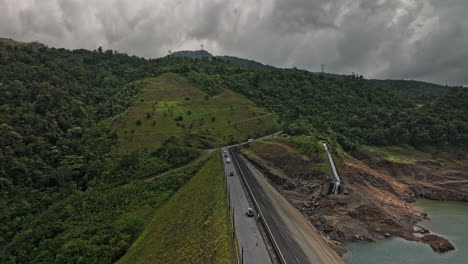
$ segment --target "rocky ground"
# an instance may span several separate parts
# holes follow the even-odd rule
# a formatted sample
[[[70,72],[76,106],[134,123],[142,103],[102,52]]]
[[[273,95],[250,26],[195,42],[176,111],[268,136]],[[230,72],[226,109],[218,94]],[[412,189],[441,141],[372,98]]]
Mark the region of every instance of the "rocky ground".
[[[316,228],[332,241],[342,242],[365,241],[370,242],[396,236],[429,244],[436,252],[443,252],[454,249],[453,245],[447,240],[434,234],[417,224],[428,216],[411,205],[415,198],[420,197],[442,200],[468,201],[468,165],[446,160],[442,162],[431,160],[405,164],[376,159],[370,156],[361,155],[359,160],[353,158],[340,162],[338,169],[343,182],[339,195],[327,195],[329,187],[329,176],[325,172],[312,169],[315,163],[322,162],[321,157],[306,157],[295,152],[291,145],[285,141],[280,141],[273,144],[265,144],[260,148],[245,151],[246,156],[264,172],[278,190],[313,223]],[[339,243],[333,243],[338,253],[343,254],[347,250]]]

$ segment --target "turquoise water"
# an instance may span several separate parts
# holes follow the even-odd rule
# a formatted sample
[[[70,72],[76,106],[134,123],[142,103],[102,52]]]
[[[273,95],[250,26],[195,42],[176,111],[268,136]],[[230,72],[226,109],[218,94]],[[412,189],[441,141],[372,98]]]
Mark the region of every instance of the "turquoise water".
[[[468,264],[468,203],[434,201],[423,199],[418,199],[414,205],[419,208],[423,209],[429,216],[432,220],[425,220],[419,224],[429,229],[434,233],[438,234],[448,239],[455,245],[456,249],[447,253],[439,254],[433,251],[428,245],[399,238],[393,238],[374,243],[352,243],[345,245],[350,251],[345,258],[351,264],[392,264],[396,263],[407,264]]]

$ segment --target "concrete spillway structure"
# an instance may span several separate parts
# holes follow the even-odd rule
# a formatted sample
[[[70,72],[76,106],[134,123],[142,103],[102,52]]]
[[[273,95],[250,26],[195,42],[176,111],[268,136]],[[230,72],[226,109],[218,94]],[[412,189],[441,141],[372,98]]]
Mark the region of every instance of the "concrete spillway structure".
[[[333,187],[331,191],[331,194],[337,194],[339,190],[339,188],[341,181],[338,175],[335,164],[327,146],[323,141],[322,145],[323,143],[324,148],[327,153],[330,164],[330,165],[332,168],[333,175],[332,180]]]

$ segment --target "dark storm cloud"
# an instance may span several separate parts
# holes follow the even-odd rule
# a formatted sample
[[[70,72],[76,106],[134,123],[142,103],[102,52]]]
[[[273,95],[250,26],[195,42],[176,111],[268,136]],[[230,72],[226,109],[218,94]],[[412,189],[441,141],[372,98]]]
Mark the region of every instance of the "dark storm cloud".
[[[465,16],[468,10],[468,1],[464,0],[295,0],[151,0],[103,0],[99,1],[69,0],[0,0],[0,36],[26,41],[38,41],[58,47],[95,49],[99,44],[105,48],[147,57],[158,57],[166,55],[168,50],[199,49],[201,43],[212,53],[243,57],[282,67],[296,66],[318,72],[321,64],[326,64],[327,71],[347,74],[353,72],[361,73],[370,78],[394,78],[417,79],[450,84],[468,84],[468,20]]]

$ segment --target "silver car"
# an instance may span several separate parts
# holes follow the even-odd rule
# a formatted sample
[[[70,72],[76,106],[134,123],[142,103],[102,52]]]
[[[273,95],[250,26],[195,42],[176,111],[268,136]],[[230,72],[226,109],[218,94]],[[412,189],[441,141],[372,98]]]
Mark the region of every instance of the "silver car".
[[[253,217],[255,215],[254,212],[253,208],[248,208],[246,213],[248,217]]]

